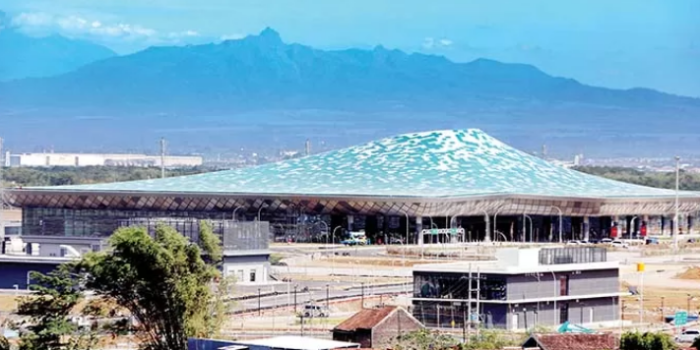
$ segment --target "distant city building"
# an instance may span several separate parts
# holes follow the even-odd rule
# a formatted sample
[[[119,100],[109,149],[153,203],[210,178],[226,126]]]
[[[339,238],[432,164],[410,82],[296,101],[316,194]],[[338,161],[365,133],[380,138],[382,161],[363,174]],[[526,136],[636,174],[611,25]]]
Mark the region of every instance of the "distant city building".
[[[5,166],[24,167],[67,166],[161,166],[161,156],[153,156],[142,154],[101,154],[79,153],[33,153],[11,154],[7,153],[5,160]],[[176,167],[201,166],[204,159],[200,156],[164,156],[165,167]]]

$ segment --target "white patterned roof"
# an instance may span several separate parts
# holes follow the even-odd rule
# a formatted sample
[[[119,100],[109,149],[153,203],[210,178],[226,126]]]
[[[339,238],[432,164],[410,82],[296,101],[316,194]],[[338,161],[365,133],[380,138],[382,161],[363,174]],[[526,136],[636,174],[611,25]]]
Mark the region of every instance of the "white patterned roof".
[[[605,198],[674,197],[675,191],[640,186],[614,181],[563,168],[513,148],[477,129],[447,130],[405,134],[330,152],[248,168],[169,178],[104,184],[52,187],[57,190],[86,191],[240,194],[326,196],[422,197],[468,197],[480,195],[528,195],[550,197]],[[700,193],[682,192],[683,197],[700,197]]]

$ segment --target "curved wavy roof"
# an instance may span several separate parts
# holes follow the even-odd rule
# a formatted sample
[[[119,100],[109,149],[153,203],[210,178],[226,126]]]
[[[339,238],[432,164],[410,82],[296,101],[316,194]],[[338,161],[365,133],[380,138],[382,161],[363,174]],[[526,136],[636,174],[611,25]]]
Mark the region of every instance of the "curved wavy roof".
[[[463,197],[493,195],[528,195],[549,197],[600,198],[674,197],[675,191],[634,185],[606,179],[563,168],[513,148],[477,129],[447,130],[405,134],[335,151],[255,167],[179,177],[106,184],[52,187],[71,191],[152,192],[282,195],[327,196],[430,197]],[[682,192],[680,196],[700,196],[698,193]]]

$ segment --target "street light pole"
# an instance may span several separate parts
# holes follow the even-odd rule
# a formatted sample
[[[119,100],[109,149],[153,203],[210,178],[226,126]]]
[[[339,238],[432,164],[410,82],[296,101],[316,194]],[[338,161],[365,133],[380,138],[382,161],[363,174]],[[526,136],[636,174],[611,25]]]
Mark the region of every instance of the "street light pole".
[[[329,284],[326,284],[326,307],[328,312],[330,310],[329,305],[330,296],[329,293]]]
[[[562,234],[563,236],[563,213],[561,209],[559,207],[555,206],[551,206],[551,208],[555,209],[558,211],[559,215],[559,243],[563,243]]]
[[[529,215],[525,214],[524,213],[524,217],[530,221],[530,241],[532,244],[533,240],[533,236],[534,232],[533,227],[533,223],[532,219]]]
[[[493,230],[494,234],[498,231],[497,228],[497,218],[500,211],[500,207],[494,215],[494,219]],[[497,235],[496,237],[498,237]]]
[[[257,220],[258,222],[261,221],[261,211],[267,207],[265,207],[261,206],[258,211],[257,216]]]
[[[325,229],[326,243],[328,246],[328,235],[329,231],[328,224],[327,224],[322,220],[320,221],[319,222],[319,226],[321,226],[321,224],[325,225]]]
[[[361,308],[364,309],[364,288],[365,284],[363,281],[361,284]]]
[[[679,223],[679,202],[680,180],[680,157],[676,155],[675,159],[676,163],[676,175],[675,198],[675,210],[673,226],[673,237],[674,235],[673,241],[674,249],[677,253],[678,249],[678,235],[679,229],[678,231]]]
[[[335,245],[335,240],[334,242],[335,232],[340,228],[342,228],[342,226],[336,226],[332,232],[331,239],[331,244],[333,247],[332,251],[331,252],[331,275],[335,274],[334,273],[334,265]]]
[[[237,218],[236,214],[238,210],[244,208],[241,206],[239,206],[235,208],[232,214],[232,217],[233,221],[238,221]]]
[[[630,224],[631,230],[631,234],[634,234],[635,238],[639,238],[638,235],[638,230],[635,229],[635,223],[638,218],[639,217],[635,216],[631,219]]]
[[[555,325],[558,325],[560,320],[559,319],[559,311],[557,308],[557,295],[558,285],[555,273],[552,269],[550,271],[553,277],[554,291],[554,298],[553,303],[554,313],[553,318],[555,322]]]
[[[295,284],[294,289],[294,311],[296,314],[297,310],[297,291],[298,285]]]

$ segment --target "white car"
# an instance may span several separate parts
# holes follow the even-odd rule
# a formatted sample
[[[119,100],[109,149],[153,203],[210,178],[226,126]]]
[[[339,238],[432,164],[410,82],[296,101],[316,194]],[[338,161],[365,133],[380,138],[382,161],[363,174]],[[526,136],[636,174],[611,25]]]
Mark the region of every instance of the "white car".
[[[610,241],[610,245],[617,248],[629,248],[629,244],[618,240],[616,240],[611,242]]]
[[[612,242],[613,242],[613,240],[609,238],[604,238],[600,240],[599,243],[604,244],[608,244]]]
[[[675,341],[678,343],[693,343],[695,339],[699,337],[700,335],[700,331],[696,329],[688,329],[684,331],[681,334],[676,336]]]

